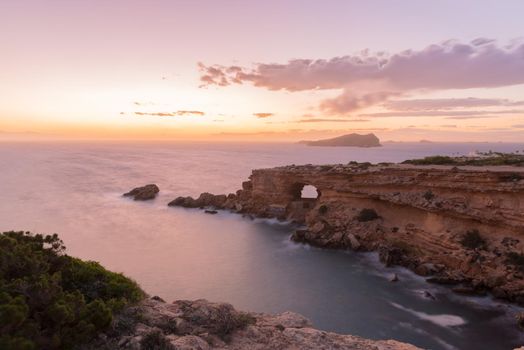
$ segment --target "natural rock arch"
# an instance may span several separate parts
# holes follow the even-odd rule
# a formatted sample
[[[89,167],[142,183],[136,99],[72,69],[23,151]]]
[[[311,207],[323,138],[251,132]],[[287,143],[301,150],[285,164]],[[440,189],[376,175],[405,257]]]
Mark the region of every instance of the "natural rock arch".
[[[319,198],[321,194],[320,190],[315,186],[310,184],[302,183],[294,183],[290,188],[289,192],[292,196],[294,200],[315,200]]]

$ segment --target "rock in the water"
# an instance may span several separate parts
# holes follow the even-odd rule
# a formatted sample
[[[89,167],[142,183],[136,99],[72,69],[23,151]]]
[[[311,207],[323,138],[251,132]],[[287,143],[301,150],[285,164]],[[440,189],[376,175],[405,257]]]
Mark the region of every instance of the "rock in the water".
[[[424,291],[423,294],[424,297],[428,299],[435,300],[436,300],[435,296],[428,291]]]
[[[157,185],[153,184],[148,184],[148,185],[141,187],[134,188],[134,189],[122,195],[128,197],[133,197],[134,200],[139,200],[143,201],[147,200],[151,200],[155,198],[159,192],[159,189]]]
[[[205,210],[204,212],[207,214],[209,214],[213,215],[218,213],[218,211],[214,210]]]
[[[187,208],[196,208],[211,207],[219,209],[223,209],[227,199],[227,195],[214,195],[210,193],[204,192],[196,199],[189,196],[187,197],[178,197],[169,203],[168,202],[168,206],[179,206]]]
[[[390,280],[390,282],[398,282],[399,280],[398,276],[397,274],[393,274],[393,275]]]
[[[307,242],[307,238],[306,237],[309,232],[308,230],[298,229],[300,230],[296,230],[292,235],[290,239],[295,242],[299,243],[303,243]]]
[[[179,206],[189,208],[195,208],[199,206],[197,204],[196,206],[195,200],[191,197],[178,197],[172,201],[168,203],[168,206]]]

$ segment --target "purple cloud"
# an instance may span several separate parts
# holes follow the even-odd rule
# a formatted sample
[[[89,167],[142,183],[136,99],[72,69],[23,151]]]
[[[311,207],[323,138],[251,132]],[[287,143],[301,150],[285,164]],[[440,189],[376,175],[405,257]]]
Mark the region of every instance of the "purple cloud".
[[[524,42],[500,47],[491,39],[480,38],[466,44],[452,41],[431,45],[421,50],[408,50],[390,55],[383,53],[370,54],[365,51],[360,54],[326,59],[295,59],[284,64],[266,63],[255,64],[253,68],[234,66],[213,65],[209,66],[199,63],[202,86],[214,85],[223,86],[248,83],[271,90],[299,91],[321,89],[338,89],[343,90],[340,96],[321,102],[320,109],[341,114],[386,101],[393,95],[398,95],[418,90],[435,90],[502,87],[524,83]]]
[[[502,110],[484,111],[476,110],[460,111],[438,110],[431,110],[427,111],[423,110],[421,111],[395,111],[387,112],[367,113],[358,115],[361,117],[419,117],[423,116],[446,117],[464,117],[473,116],[477,117],[490,115],[490,117],[495,117],[501,114],[524,114],[524,110]]]
[[[386,102],[383,106],[389,109],[399,111],[415,111],[438,110],[445,110],[459,108],[481,107],[502,106],[524,106],[524,101],[512,101],[505,99],[475,98],[471,96],[467,98],[453,98],[431,99],[394,100]]]
[[[201,111],[191,110],[178,110],[180,111],[172,112],[134,112],[135,115],[142,116],[154,116],[163,117],[182,116],[203,116],[206,114],[205,113]]]
[[[305,119],[300,119],[295,122],[300,123],[308,123],[327,122],[341,122],[345,123],[350,122],[368,122],[371,120],[361,119],[340,119],[320,118],[309,118]]]

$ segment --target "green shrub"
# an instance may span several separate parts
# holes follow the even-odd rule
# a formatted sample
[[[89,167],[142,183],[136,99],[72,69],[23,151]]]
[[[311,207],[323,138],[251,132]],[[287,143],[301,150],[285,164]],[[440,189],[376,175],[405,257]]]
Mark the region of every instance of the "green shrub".
[[[463,247],[470,249],[484,249],[486,246],[486,242],[485,240],[477,229],[472,229],[474,230],[467,231],[461,239],[460,242]]]
[[[10,231],[0,234],[0,349],[69,349],[88,341],[100,331],[106,329],[111,323],[114,314],[128,304],[138,302],[144,295],[136,283],[122,275],[108,271],[96,262],[86,262],[66,255],[63,243],[56,235],[44,235]]]
[[[247,326],[252,325],[256,323],[256,318],[248,313],[240,312],[237,316],[237,323],[236,327],[240,329],[245,329]]]
[[[423,195],[423,198],[427,201],[431,201],[435,196],[431,190],[426,191]]]
[[[390,242],[392,247],[400,249],[405,255],[411,256],[420,255],[421,253],[420,248],[417,247],[413,245],[408,242],[401,239],[392,239]]]
[[[520,270],[524,270],[524,255],[523,253],[511,252],[507,254],[507,258],[506,262],[517,267]]]
[[[379,216],[375,210],[374,209],[370,209],[364,208],[366,209],[362,209],[358,215],[356,217],[358,221],[362,222],[366,222],[375,220],[379,218]]]
[[[430,156],[420,159],[407,160],[402,163],[404,164],[425,165],[446,165],[453,164],[455,163],[453,158],[448,156],[442,156],[436,155],[438,156]]]
[[[402,164],[427,165],[449,165],[462,166],[466,165],[479,166],[499,166],[503,165],[516,166],[524,166],[524,155],[515,153],[486,152],[488,153],[480,153],[479,156],[473,157],[459,157],[439,156],[441,155],[427,157],[420,159],[405,160]],[[508,181],[515,180],[520,180],[523,178],[511,176]]]
[[[144,336],[140,342],[141,350],[170,350],[174,348],[160,331],[152,331]]]

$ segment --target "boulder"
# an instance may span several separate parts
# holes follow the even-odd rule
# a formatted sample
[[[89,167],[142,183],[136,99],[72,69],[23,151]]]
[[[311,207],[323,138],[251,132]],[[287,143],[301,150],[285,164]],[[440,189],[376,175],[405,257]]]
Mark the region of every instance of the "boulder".
[[[219,209],[223,209],[226,202],[228,198],[226,195],[214,195],[210,193],[204,192],[196,199],[189,196],[187,197],[178,197],[172,201],[168,203],[168,206],[179,206],[187,208],[198,208],[211,207]]]
[[[196,202],[192,197],[178,197],[172,201],[168,203],[168,206],[179,206],[187,208],[195,208],[199,207]]]
[[[306,243],[307,241],[307,235],[309,231],[304,229],[299,229],[301,230],[297,230],[292,234],[290,239],[295,242],[302,243]]]
[[[428,299],[435,300],[436,300],[436,298],[433,294],[428,291],[423,291],[423,296]]]
[[[153,184],[148,184],[148,185],[141,187],[139,187],[135,188],[128,192],[123,194],[123,196],[128,197],[133,197],[134,200],[141,200],[139,201],[151,200],[155,198],[159,192],[159,189],[157,185]]]

